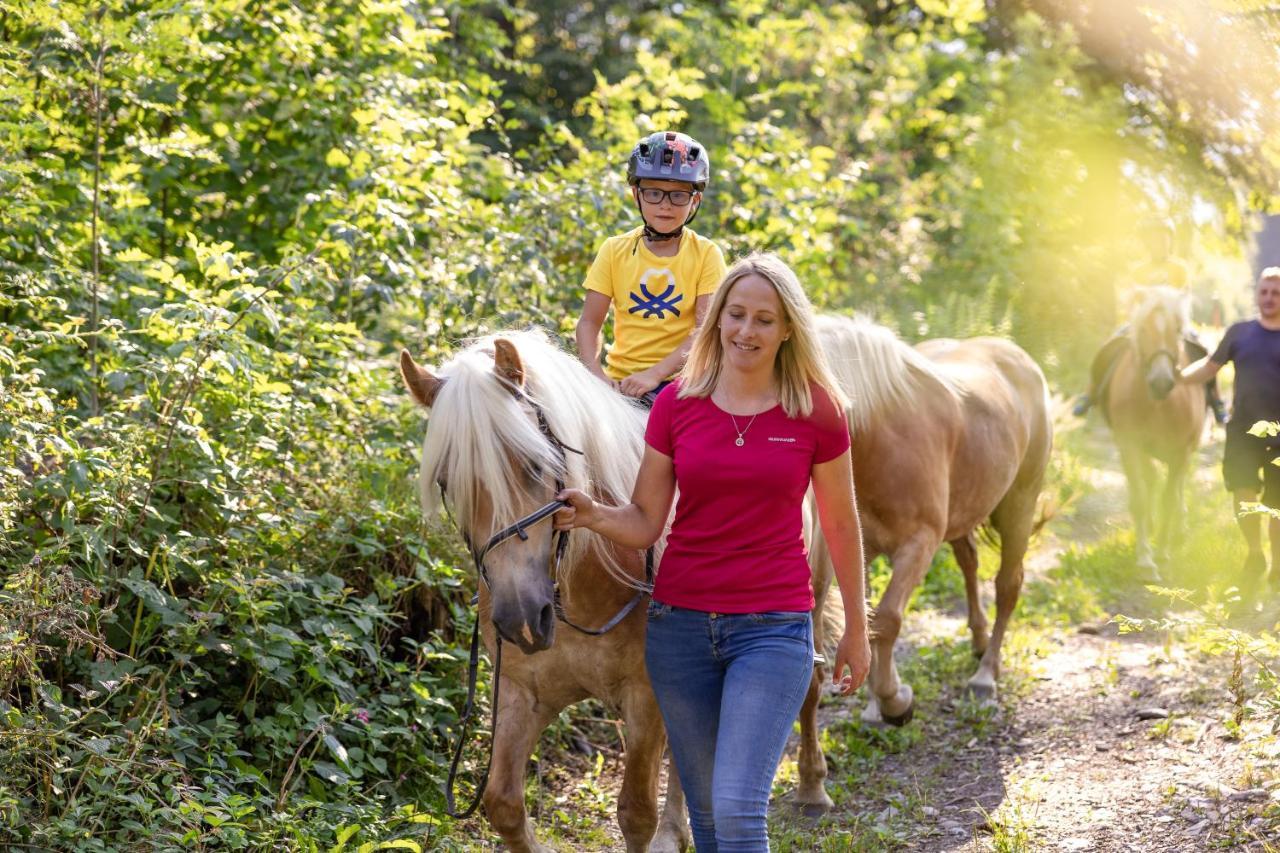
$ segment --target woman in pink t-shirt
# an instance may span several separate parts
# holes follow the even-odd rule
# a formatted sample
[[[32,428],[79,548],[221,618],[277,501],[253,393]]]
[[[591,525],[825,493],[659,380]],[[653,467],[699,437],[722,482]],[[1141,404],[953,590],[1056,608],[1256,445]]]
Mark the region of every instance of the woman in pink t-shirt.
[[[802,502],[811,482],[816,494],[820,524],[830,544],[846,614],[846,626],[836,654],[833,679],[845,695],[859,687],[870,666],[860,528],[856,511],[844,401],[818,349],[811,306],[795,274],[776,256],[756,253],[732,266],[716,293],[706,322],[698,332],[680,380],[659,394],[647,424],[645,453],[629,505],[614,507],[599,504],[573,488],[559,495],[572,505],[556,514],[556,529],[587,527],[627,547],[647,548],[661,536],[678,486],[679,498],[648,612],[646,663],[687,800],[696,849],[701,853],[768,849],[766,817],[770,788],[791,727],[805,696],[812,672],[812,592],[802,533]]]

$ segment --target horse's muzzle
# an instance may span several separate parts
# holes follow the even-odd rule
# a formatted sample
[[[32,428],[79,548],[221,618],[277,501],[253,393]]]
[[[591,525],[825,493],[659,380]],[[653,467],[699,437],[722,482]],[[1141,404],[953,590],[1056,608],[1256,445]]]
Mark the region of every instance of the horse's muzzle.
[[[513,608],[514,613],[499,613],[495,606],[493,622],[496,630],[502,639],[516,646],[526,654],[533,654],[548,649],[554,641],[555,621],[554,606],[548,602],[534,612],[526,615],[522,608]]]
[[[1153,398],[1158,401],[1162,401],[1168,397],[1175,385],[1175,382],[1171,376],[1154,377],[1148,381],[1148,388]]]

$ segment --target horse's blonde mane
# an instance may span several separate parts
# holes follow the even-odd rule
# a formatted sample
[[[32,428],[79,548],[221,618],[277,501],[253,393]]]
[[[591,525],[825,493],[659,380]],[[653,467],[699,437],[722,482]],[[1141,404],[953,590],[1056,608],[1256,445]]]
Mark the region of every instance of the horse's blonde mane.
[[[818,315],[817,320],[818,334],[832,372],[841,388],[851,400],[849,416],[853,433],[872,426],[877,418],[910,402],[918,391],[922,377],[931,377],[953,392],[961,391],[952,380],[939,372],[927,358],[900,340],[893,331],[862,316],[850,318],[832,315]]]
[[[1132,315],[1131,328],[1135,330],[1155,311],[1163,308],[1178,322],[1178,332],[1190,326],[1190,301],[1187,292],[1177,288],[1165,285],[1155,285],[1139,288],[1136,294],[1137,299]]]
[[[481,546],[495,532],[552,497],[544,480],[558,474],[568,487],[580,488],[596,499],[614,505],[628,504],[643,450],[644,412],[591,375],[579,361],[555,346],[541,330],[501,332],[474,339],[436,374],[445,381],[432,404],[423,446],[420,479],[422,503],[428,518],[435,518],[441,503],[438,482],[447,483],[448,499],[456,522],[475,548]],[[553,433],[567,446],[583,451],[581,455],[568,451],[565,460],[539,430],[535,418],[494,371],[494,339],[510,340],[518,352],[524,367],[525,395],[543,410]],[[627,585],[636,585],[618,563],[607,540],[585,529],[574,532],[561,567],[567,571],[593,553],[611,574]],[[490,500],[494,529],[474,529],[480,498]]]

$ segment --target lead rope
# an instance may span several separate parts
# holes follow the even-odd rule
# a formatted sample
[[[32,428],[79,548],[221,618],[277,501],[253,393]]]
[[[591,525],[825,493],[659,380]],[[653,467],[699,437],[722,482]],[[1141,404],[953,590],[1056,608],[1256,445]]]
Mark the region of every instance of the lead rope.
[[[460,724],[461,732],[451,761],[445,793],[446,799],[446,815],[456,819],[466,819],[474,813],[483,797],[491,767],[493,751],[492,747],[493,737],[496,732],[497,711],[499,698],[502,645],[501,635],[496,638],[496,647],[491,708],[490,746],[488,750],[484,769],[477,783],[474,796],[465,810],[458,811],[454,794],[458,767],[467,738],[468,728],[476,706],[474,702],[477,684],[479,657],[479,632],[480,618],[477,612],[471,639],[468,678],[468,692],[463,714]]]

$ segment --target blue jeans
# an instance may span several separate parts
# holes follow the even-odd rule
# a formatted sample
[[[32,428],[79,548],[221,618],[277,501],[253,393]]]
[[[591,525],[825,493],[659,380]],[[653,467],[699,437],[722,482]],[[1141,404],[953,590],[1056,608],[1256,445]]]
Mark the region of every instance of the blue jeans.
[[[697,853],[724,853],[768,850],[766,813],[773,779],[793,723],[803,703],[813,671],[813,637],[809,612],[771,612],[748,614],[716,614],[673,607],[654,601],[649,604],[645,654],[647,669],[666,728],[675,765],[685,793]]]

